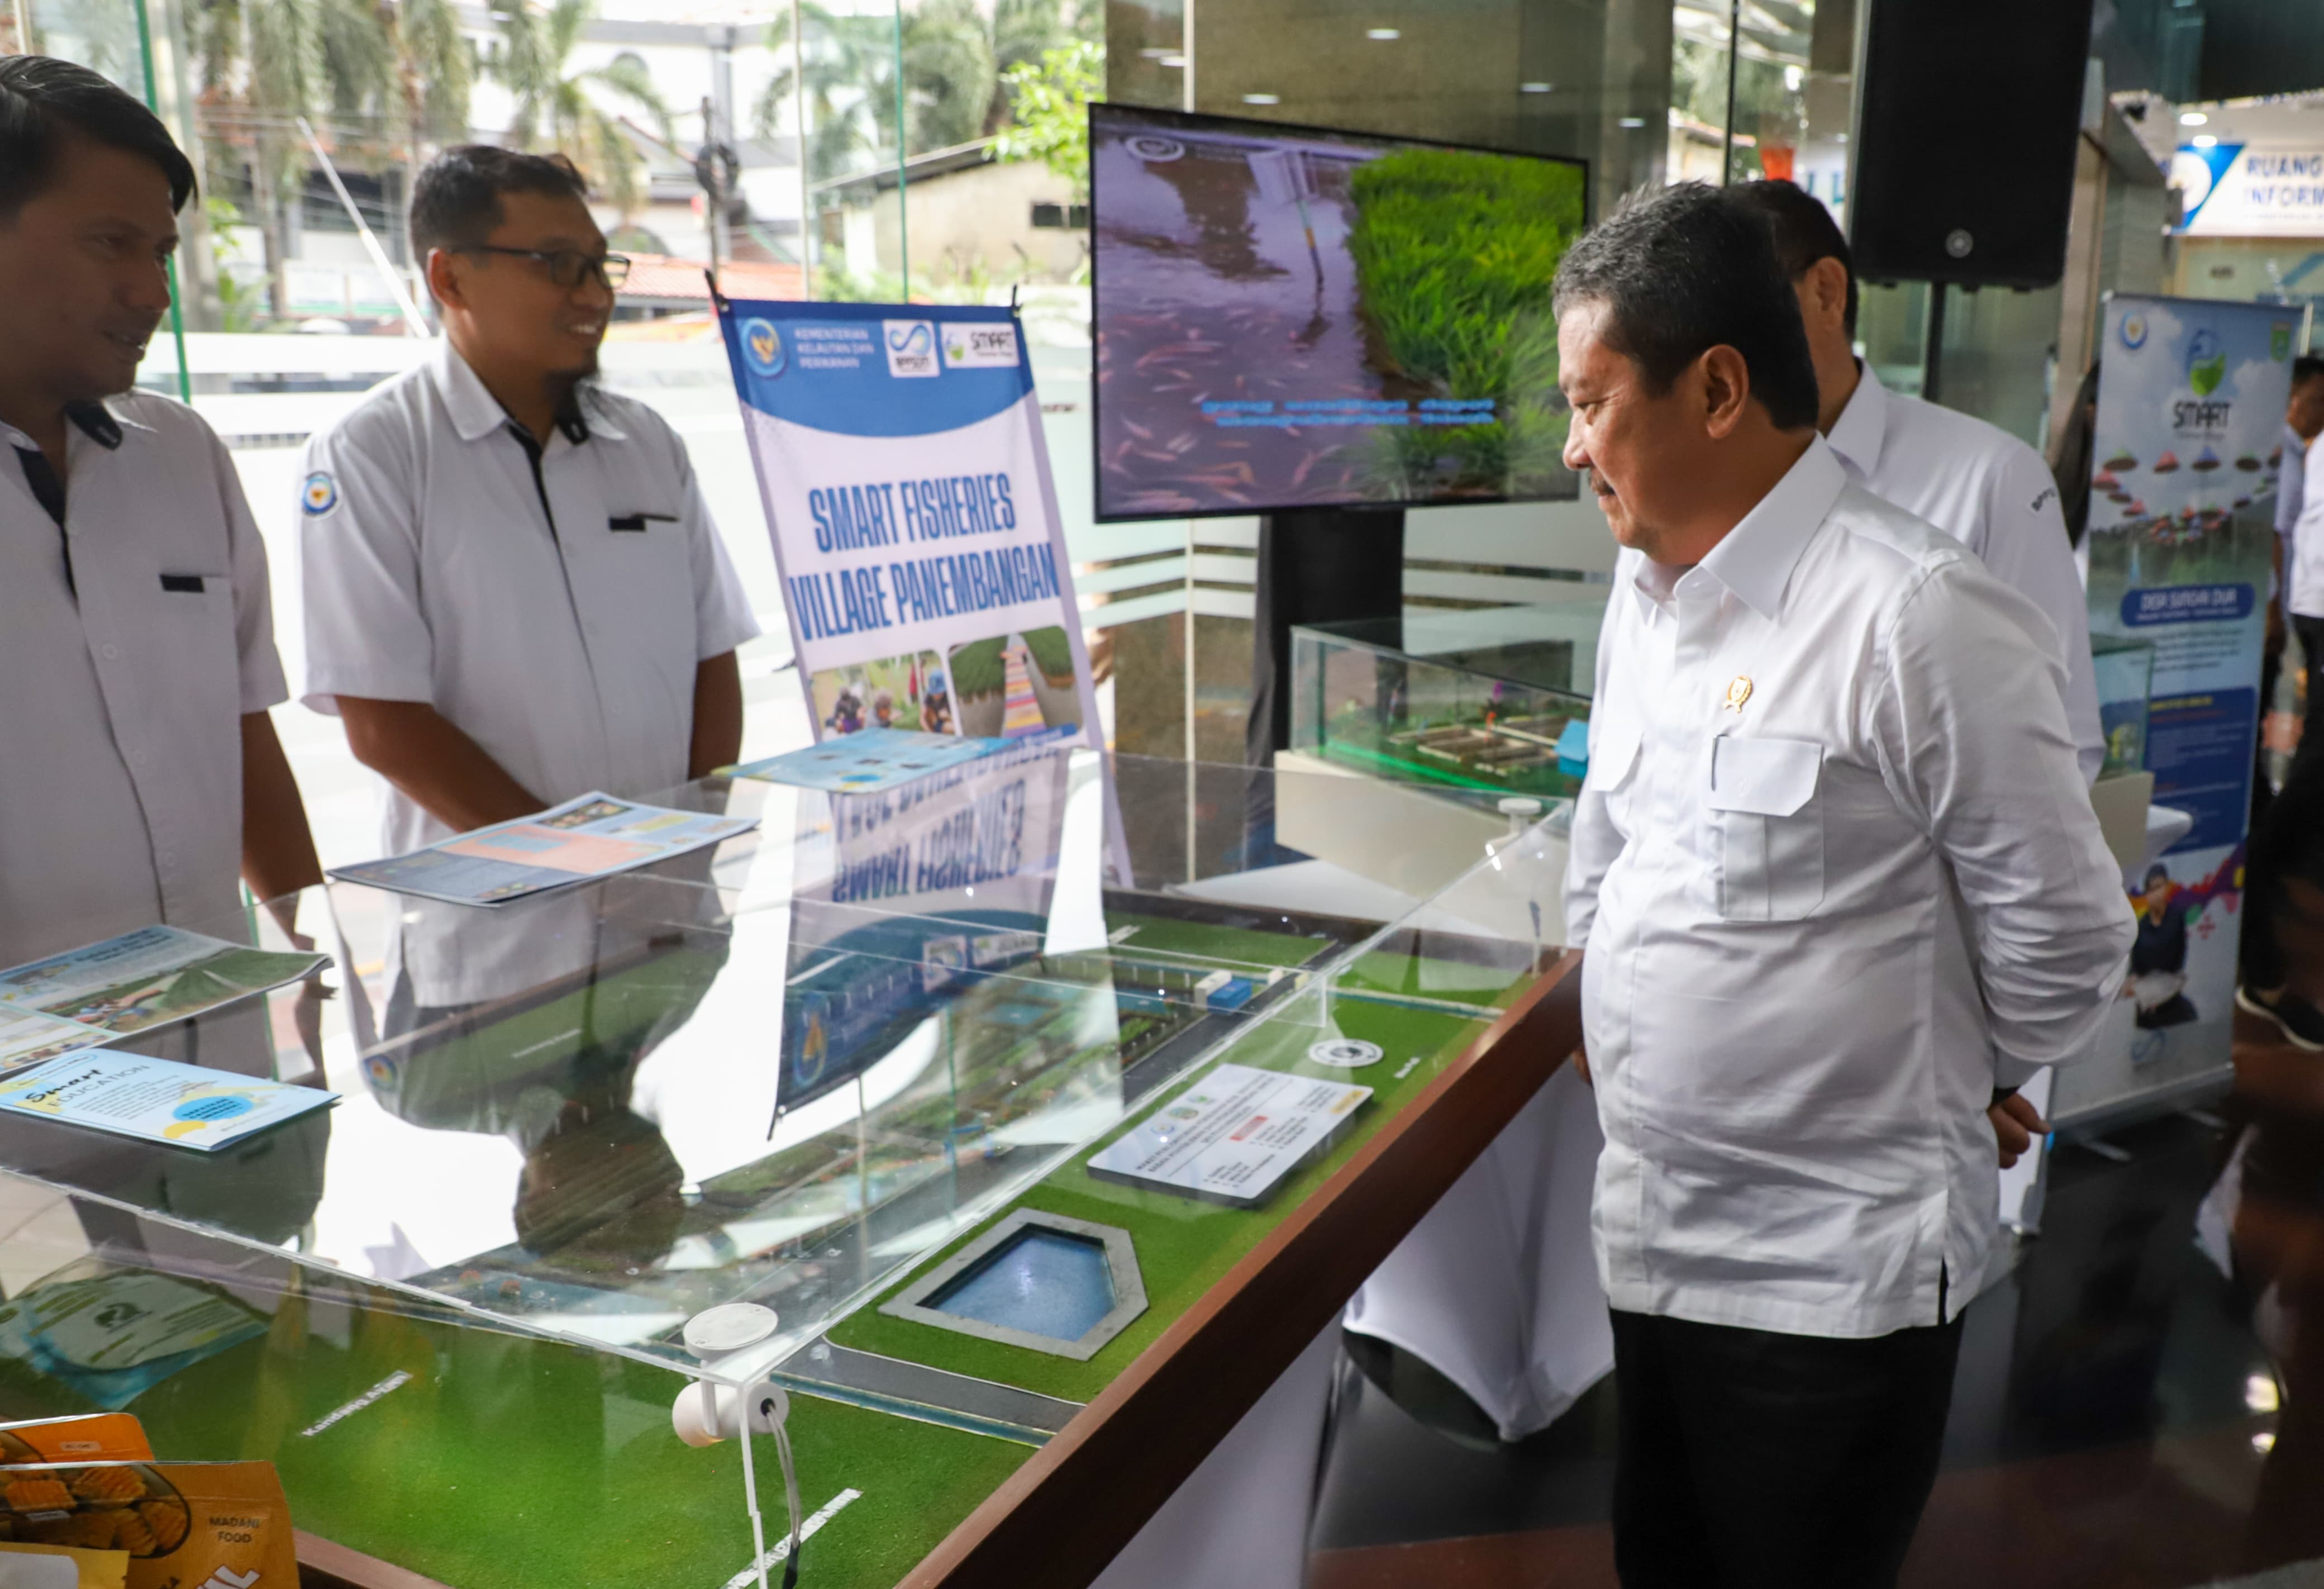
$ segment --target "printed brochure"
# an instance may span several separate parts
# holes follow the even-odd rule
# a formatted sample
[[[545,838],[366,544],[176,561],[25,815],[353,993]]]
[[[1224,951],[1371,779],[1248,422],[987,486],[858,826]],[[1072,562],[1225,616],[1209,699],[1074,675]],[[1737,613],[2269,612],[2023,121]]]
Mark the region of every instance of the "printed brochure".
[[[409,895],[464,904],[495,905],[545,891],[633,870],[734,836],[757,826],[756,818],[728,818],[658,807],[591,792],[529,818],[482,828],[406,855],[332,870],[331,876]]]
[[[1006,737],[964,737],[906,730],[872,728],[833,737],[815,745],[738,766],[733,775],[842,794],[879,793],[920,778],[1022,744]]]
[[[113,1050],[97,1049],[62,1056],[0,1078],[0,1113],[65,1122],[133,1138],[212,1151],[268,1127],[337,1102],[333,1093]]]
[[[0,1073],[161,1025],[183,1021],[234,1001],[300,980],[327,962],[324,955],[258,949],[166,926],[153,926],[0,973]]]

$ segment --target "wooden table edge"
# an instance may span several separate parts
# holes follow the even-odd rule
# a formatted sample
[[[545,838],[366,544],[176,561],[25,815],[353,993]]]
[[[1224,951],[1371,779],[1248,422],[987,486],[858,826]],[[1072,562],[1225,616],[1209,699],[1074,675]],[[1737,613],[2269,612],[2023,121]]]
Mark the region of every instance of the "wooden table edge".
[[[1581,1039],[1579,953],[1568,953],[1398,1113],[899,1582],[899,1589],[1077,1589],[1092,1581],[1147,1522],[1574,1049]]]

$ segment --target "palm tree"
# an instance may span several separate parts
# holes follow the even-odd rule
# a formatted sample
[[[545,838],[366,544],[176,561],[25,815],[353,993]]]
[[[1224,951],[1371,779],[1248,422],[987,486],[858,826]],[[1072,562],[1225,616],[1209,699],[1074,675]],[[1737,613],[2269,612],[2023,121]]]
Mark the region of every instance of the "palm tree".
[[[810,126],[807,155],[810,177],[820,181],[842,176],[872,162],[883,144],[892,152],[894,115],[892,24],[888,18],[872,15],[838,16],[812,0],[800,5],[805,60],[805,88]],[[770,142],[795,130],[782,106],[794,96],[789,15],[779,13],[765,39],[780,65],[754,104],[753,117],[757,136]]]
[[[529,0],[491,0],[491,9],[503,35],[504,48],[493,69],[517,99],[509,135],[518,148],[550,150],[567,156],[627,221],[644,202],[643,160],[620,120],[599,103],[600,93],[625,99],[645,112],[665,142],[674,142],[670,112],[642,63],[633,56],[619,58],[604,67],[573,70],[567,60],[595,10],[594,0],[549,0],[545,10],[536,10]]]
[[[254,193],[270,281],[270,309],[278,319],[287,313],[286,211],[301,193],[311,157],[296,123],[304,115],[332,143],[340,163],[383,172],[417,165],[432,147],[466,135],[473,66],[452,0],[209,0],[189,17],[207,120],[229,141],[251,149]]]
[[[988,134],[994,91],[998,82],[992,36],[973,0],[924,0],[919,8],[906,18],[903,32],[903,68],[910,135],[908,152],[916,152],[967,143]]]

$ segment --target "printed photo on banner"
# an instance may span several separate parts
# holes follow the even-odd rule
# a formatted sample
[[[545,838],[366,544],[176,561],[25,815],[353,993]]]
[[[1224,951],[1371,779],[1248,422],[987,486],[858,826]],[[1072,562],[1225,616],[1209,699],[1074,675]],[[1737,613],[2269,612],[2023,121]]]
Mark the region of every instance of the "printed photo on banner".
[[[900,729],[946,734],[957,734],[946,671],[937,653],[930,651],[893,658],[883,658],[814,673],[810,681],[816,721],[824,735],[844,735],[869,729]]]

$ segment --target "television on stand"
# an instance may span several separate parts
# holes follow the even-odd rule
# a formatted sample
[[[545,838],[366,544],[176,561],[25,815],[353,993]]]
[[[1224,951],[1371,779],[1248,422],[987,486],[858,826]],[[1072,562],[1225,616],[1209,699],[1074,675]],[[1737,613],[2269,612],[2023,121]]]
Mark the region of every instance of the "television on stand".
[[[1587,167],[1577,160],[1100,103],[1091,106],[1096,519],[1110,522],[1342,508],[1573,499],[1579,481],[1560,461],[1567,430],[1549,292],[1559,261],[1587,223]]]

